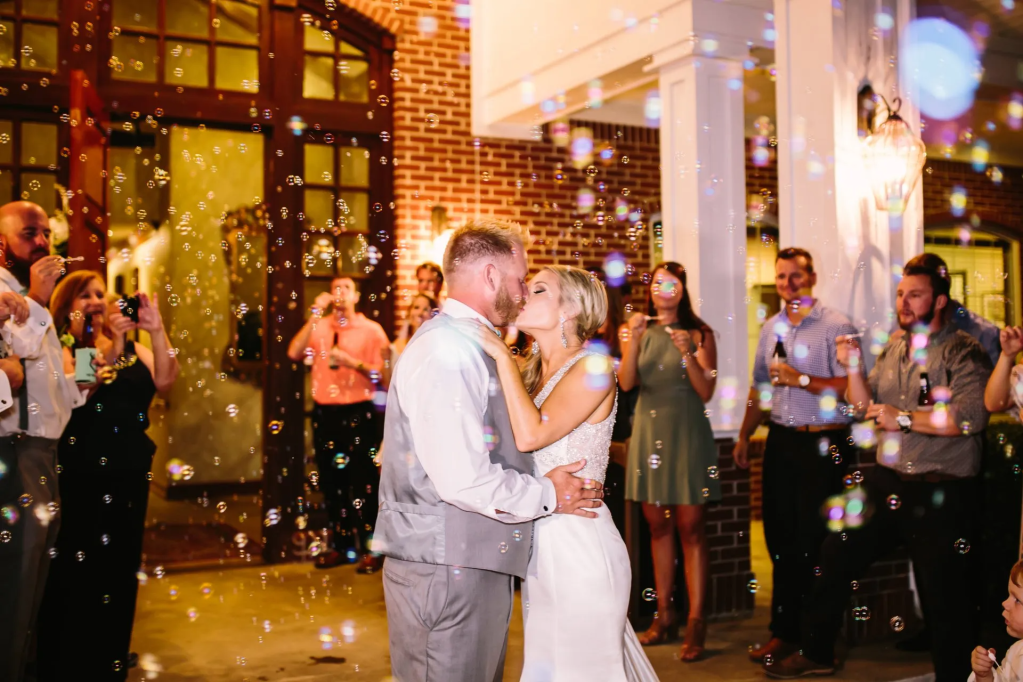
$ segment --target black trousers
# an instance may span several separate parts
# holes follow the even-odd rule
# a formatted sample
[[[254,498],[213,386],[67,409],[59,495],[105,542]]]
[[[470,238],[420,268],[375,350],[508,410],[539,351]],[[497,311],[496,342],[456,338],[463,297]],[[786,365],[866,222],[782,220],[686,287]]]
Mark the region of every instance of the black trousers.
[[[36,656],[38,679],[43,682],[77,679],[120,681],[127,679],[128,659],[138,593],[137,574],[141,565],[145,521],[150,483],[145,470],[80,471],[69,467],[60,474],[62,520],[40,610]]]
[[[804,655],[819,663],[830,663],[834,658],[834,645],[846,609],[850,608],[851,582],[860,579],[872,563],[901,546],[907,547],[915,568],[921,602],[931,634],[931,651],[937,682],[963,681],[971,674],[970,654],[977,641],[979,622],[977,580],[978,532],[976,511],[979,505],[980,483],[976,478],[930,483],[922,481],[904,481],[892,470],[879,465],[864,472],[864,489],[874,514],[862,528],[846,531],[846,541],[837,533],[828,537],[822,549],[822,575],[817,579],[803,613]],[[902,503],[893,510],[886,500],[895,494]]]
[[[372,459],[380,445],[377,409],[371,401],[346,405],[316,405],[313,414],[313,427],[315,458],[319,472],[319,486],[323,493],[333,537],[332,548],[340,552],[354,546],[365,553],[377,519],[379,471]]]
[[[843,478],[856,456],[855,448],[848,443],[849,431],[845,429],[812,433],[771,424],[764,454],[762,515],[766,542],[773,566],[772,612],[770,627],[773,636],[792,643],[800,641],[800,615],[803,600],[813,586],[820,548],[828,533],[821,507],[827,498],[843,491]],[[832,448],[836,448],[840,458],[835,458]]]

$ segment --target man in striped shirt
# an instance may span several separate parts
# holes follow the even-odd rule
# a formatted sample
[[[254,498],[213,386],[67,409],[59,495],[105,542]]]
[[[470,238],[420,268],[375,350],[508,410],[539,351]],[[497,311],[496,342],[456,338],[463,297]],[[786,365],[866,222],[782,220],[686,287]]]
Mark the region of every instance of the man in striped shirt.
[[[779,660],[798,650],[801,605],[812,584],[818,551],[828,531],[819,509],[827,498],[842,491],[844,474],[855,453],[848,441],[850,419],[842,399],[846,389],[846,371],[837,361],[835,338],[856,332],[847,317],[821,304],[811,294],[816,281],[812,256],[801,248],[786,248],[776,258],[776,287],[783,304],[782,310],[764,323],[758,344],[748,405],[733,454],[738,467],[747,468],[749,440],[768,412],[771,422],[764,455],[762,513],[765,537],[773,565],[771,641],[749,654],[752,661]]]

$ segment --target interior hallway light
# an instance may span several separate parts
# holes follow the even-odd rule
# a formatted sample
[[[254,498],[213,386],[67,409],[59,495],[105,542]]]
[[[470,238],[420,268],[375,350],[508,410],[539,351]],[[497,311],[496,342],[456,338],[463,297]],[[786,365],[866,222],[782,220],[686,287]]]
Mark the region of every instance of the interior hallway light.
[[[894,100],[894,109],[882,98],[888,112],[887,118],[863,141],[865,169],[872,186],[877,208],[893,214],[904,213],[908,199],[920,177],[926,158],[926,146],[897,113],[901,100]]]

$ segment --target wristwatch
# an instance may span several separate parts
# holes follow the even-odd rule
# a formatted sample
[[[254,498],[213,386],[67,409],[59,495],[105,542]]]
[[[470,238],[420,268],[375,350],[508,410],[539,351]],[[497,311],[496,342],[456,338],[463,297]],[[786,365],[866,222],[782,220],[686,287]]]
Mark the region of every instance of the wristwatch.
[[[909,412],[900,412],[896,418],[896,422],[903,433],[909,433],[912,429],[912,414]]]
[[[806,374],[801,374],[798,378],[798,383],[799,387],[804,388],[808,387],[811,381],[810,376]]]

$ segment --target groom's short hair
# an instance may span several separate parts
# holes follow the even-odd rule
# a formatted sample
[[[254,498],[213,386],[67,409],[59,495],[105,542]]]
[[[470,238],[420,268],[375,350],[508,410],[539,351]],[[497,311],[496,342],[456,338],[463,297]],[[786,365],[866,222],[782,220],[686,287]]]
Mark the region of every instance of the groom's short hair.
[[[449,278],[455,275],[460,267],[468,265],[486,257],[511,257],[516,250],[525,248],[528,243],[528,232],[518,224],[487,218],[478,218],[469,221],[453,233],[445,250],[443,262],[444,274]]]

